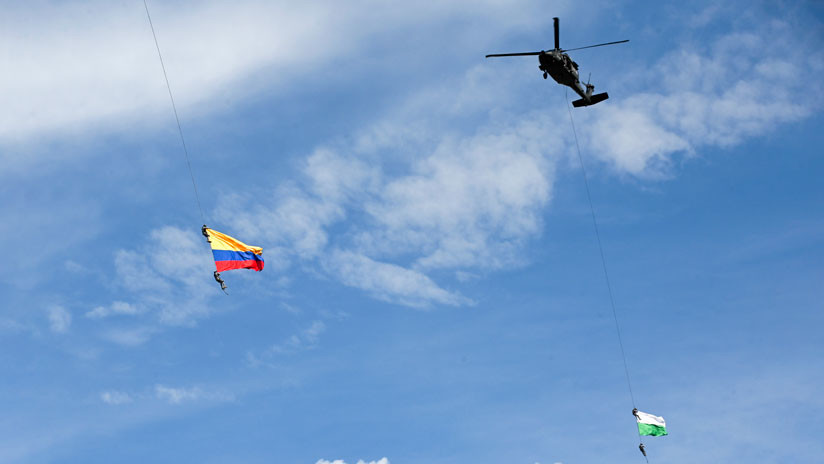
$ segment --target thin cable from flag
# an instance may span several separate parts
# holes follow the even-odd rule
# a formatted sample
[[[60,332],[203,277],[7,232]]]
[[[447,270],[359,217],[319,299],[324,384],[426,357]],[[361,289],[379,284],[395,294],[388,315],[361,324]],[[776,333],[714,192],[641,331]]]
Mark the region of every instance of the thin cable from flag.
[[[630,376],[619,323],[613,294],[606,263],[604,252],[594,208],[585,165],[583,160],[575,127],[570,104],[568,98],[568,94],[565,90],[565,96],[570,120],[572,128],[578,157],[581,168],[595,233],[598,245],[607,288],[621,354],[629,393],[634,410],[636,407]],[[640,434],[639,429],[639,439],[643,446],[643,439]],[[644,454],[645,461],[649,463],[648,457]]]
[[[206,223],[204,214],[199,197],[198,191],[190,161],[188,152],[179,118],[171,88],[165,67],[157,38],[146,0],[143,0],[144,5],[158,54],[161,66],[172,106],[184,153],[185,158],[190,175],[196,200],[202,223]]]

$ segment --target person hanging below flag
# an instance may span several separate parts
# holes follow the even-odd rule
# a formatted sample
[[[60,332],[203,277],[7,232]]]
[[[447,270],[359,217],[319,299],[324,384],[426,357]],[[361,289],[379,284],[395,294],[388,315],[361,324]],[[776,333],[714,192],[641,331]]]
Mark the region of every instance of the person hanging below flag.
[[[228,294],[226,291],[227,287],[224,280],[223,280],[220,275],[221,274],[216,271],[215,270],[213,274],[215,281],[219,283],[221,287],[221,290]]]
[[[221,285],[221,289],[225,292],[227,287],[220,275],[220,272],[236,269],[252,269],[256,271],[261,271],[264,267],[264,261],[262,256],[263,248],[248,245],[234,238],[203,225],[202,229],[202,233],[210,244],[215,262],[216,268],[214,275],[215,280]]]

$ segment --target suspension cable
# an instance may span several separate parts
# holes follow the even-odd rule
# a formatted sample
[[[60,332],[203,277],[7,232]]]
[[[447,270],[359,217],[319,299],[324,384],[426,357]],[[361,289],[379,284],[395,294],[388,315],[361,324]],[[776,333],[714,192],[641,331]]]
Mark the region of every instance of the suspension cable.
[[[144,5],[157,50],[161,66],[172,106],[178,130],[182,145],[186,163],[189,171],[196,200],[202,223],[206,224],[205,217],[201,204],[193,172],[189,158],[188,152],[178,114],[172,92],[155,31],[151,18],[146,0],[143,0]]]
[[[587,173],[581,152],[570,104],[568,98],[568,93],[565,91],[568,112],[573,132],[578,159],[581,168],[595,233],[599,249],[601,261],[613,316],[617,336],[623,363],[629,395],[634,409],[636,408],[625,351],[624,347],[613,294],[608,272],[602,243],[593,204]],[[643,440],[639,431],[639,438],[643,445]],[[645,454],[644,458],[647,462],[650,462]]]

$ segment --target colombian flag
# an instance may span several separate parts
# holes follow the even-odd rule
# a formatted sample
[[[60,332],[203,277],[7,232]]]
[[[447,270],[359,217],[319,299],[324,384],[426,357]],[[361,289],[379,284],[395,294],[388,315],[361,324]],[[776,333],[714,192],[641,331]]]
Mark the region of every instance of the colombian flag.
[[[217,272],[221,272],[227,270],[248,268],[257,271],[261,271],[264,266],[264,261],[262,257],[263,248],[247,245],[234,238],[204,226],[204,230],[211,245]]]

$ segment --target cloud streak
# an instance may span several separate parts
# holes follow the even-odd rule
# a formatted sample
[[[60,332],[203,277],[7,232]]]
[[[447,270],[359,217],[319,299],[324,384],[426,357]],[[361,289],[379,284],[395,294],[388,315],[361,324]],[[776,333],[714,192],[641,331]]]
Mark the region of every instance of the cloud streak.
[[[105,391],[100,394],[100,399],[105,403],[111,405],[118,405],[130,403],[134,400],[131,395],[125,392],[117,391]]]
[[[104,318],[115,315],[135,315],[140,314],[143,310],[138,306],[128,303],[120,301],[116,301],[108,306],[98,306],[84,315],[88,318],[95,319]]]
[[[816,75],[824,71],[824,51],[811,48],[805,40],[805,32],[794,30],[788,23],[772,20],[757,34],[746,32],[734,32],[720,37],[703,50],[694,48],[678,50],[668,54],[652,67],[650,74],[662,77],[660,92],[641,92],[599,107],[597,113],[575,113],[590,129],[586,131],[586,149],[619,171],[640,177],[660,177],[668,173],[674,156],[680,153],[692,155],[704,147],[728,148],[749,138],[771,133],[783,124],[800,120],[819,110],[824,102],[824,85],[818,80],[805,79],[803,75]]]
[[[386,456],[376,461],[369,461],[367,462],[363,460],[358,460],[356,464],[390,464],[390,462]],[[323,459],[319,459],[315,464],[346,464],[345,460],[338,459],[331,461]]]
[[[316,265],[345,285],[363,290],[378,299],[412,307],[471,304],[471,300],[436,283],[427,272],[483,268],[491,271],[521,265],[524,244],[542,231],[541,209],[549,202],[554,169],[552,159],[561,155],[559,148],[553,148],[547,135],[559,133],[546,116],[534,113],[527,118],[467,136],[456,135],[429,141],[417,131],[395,130],[384,123],[351,142],[320,147],[303,162],[302,178],[277,190],[269,203],[237,196],[225,198],[216,215],[223,221],[240,225],[249,235],[262,235],[276,245],[276,252]],[[390,175],[380,160],[384,155],[394,157],[390,163],[406,167],[401,174]],[[410,146],[411,156],[399,159],[393,148],[400,144]],[[415,126],[435,129],[417,120]],[[395,135],[390,139],[383,136],[389,129]]]
[[[209,280],[203,277],[213,265],[212,259],[204,247],[200,236],[174,227],[164,227],[153,231],[141,250],[118,250],[115,259],[115,265],[118,281],[121,286],[135,295],[138,303],[133,303],[138,307],[149,308],[160,323],[167,325],[191,325],[211,312],[208,305],[209,295],[214,295],[209,285]],[[126,310],[126,306],[113,303],[109,311],[116,307]],[[130,310],[133,304],[127,304]]]
[[[184,113],[195,107],[200,114],[225,105],[227,94],[235,101],[260,92],[272,92],[293,79],[376,44],[371,38],[434,22],[447,23],[456,16],[482,21],[494,28],[533,27],[540,21],[521,10],[493,0],[389,4],[364,0],[348,2],[321,1],[310,4],[241,0],[233,2],[185,2],[168,5],[161,2],[148,2],[178,106]],[[143,4],[133,2],[119,3],[97,1],[82,9],[60,4],[40,4],[35,16],[30,8],[10,6],[5,12],[0,31],[0,41],[6,45],[0,55],[0,65],[14,72],[0,74],[0,87],[9,90],[0,97],[0,145],[27,141],[44,134],[76,134],[90,129],[139,123],[169,116],[168,97]],[[48,37],[31,31],[53,31]],[[238,24],[243,26],[227,28],[226,24]]]
[[[235,396],[227,392],[215,391],[208,391],[204,390],[199,387],[183,388],[170,387],[158,384],[154,390],[156,398],[173,405],[178,405],[186,403],[199,402],[205,401],[208,402],[231,402],[235,400]]]
[[[57,333],[64,333],[68,331],[72,322],[72,317],[70,312],[61,306],[53,306],[48,309],[48,314],[49,326],[52,332]]]

